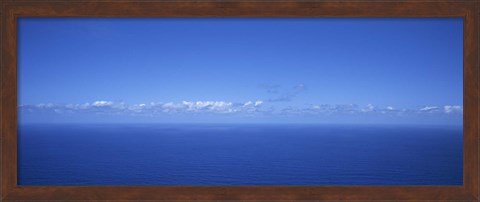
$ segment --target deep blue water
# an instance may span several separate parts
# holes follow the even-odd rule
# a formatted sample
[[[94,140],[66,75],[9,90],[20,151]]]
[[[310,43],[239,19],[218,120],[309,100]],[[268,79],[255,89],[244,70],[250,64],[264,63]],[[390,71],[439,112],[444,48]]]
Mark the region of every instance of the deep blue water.
[[[198,124],[194,125],[130,124],[75,124],[33,124],[19,126],[18,183],[22,185],[37,185],[130,184],[137,185],[150,184],[235,185],[252,184],[259,185],[282,184],[295,185],[299,184],[312,185],[334,184],[389,185],[428,185],[451,184],[459,185],[463,183],[462,166],[462,127],[370,125],[236,125],[221,124],[215,125]]]

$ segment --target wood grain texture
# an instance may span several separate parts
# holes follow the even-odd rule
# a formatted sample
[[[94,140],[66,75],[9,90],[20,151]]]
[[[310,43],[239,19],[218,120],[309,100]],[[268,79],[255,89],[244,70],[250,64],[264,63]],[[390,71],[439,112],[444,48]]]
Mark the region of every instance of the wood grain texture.
[[[61,0],[18,0],[0,1],[0,23],[1,27],[0,40],[1,53],[0,58],[0,123],[1,179],[0,185],[1,197],[4,201],[35,200],[51,201],[80,200],[247,200],[257,201],[286,200],[358,200],[362,201],[381,200],[398,200],[479,201],[479,140],[480,91],[479,86],[479,35],[480,13],[478,1],[431,0],[383,1],[322,1],[192,1],[132,1],[128,0],[110,1],[80,0],[71,1]],[[430,17],[453,16],[463,17],[464,21],[464,186],[458,186],[20,186],[16,185],[17,165],[17,110],[16,43],[16,19],[23,16],[101,16],[105,17],[128,16],[144,17],[149,16],[193,16],[197,17],[206,16],[278,17],[327,16],[346,17],[350,16],[363,17]]]
[[[46,200],[50,199],[103,200],[320,200],[318,199],[327,200],[456,200],[461,199],[474,200],[461,186],[47,186],[21,186],[9,193],[9,198],[14,199],[33,199]]]
[[[16,91],[16,21],[13,10],[5,9],[5,4],[2,11],[3,24],[2,29],[2,53],[1,82],[1,109],[0,114],[1,121],[2,151],[1,158],[2,193],[2,197],[6,197],[16,185],[16,135],[16,124],[17,120],[16,113],[16,100],[17,96]]]
[[[469,6],[474,5],[470,2],[451,1],[434,3],[420,1],[398,2],[350,2],[346,3],[330,2],[286,1],[275,2],[269,1],[177,1],[170,2],[156,1],[135,2],[129,1],[111,1],[107,2],[97,1],[77,1],[73,2],[69,1],[41,2],[42,1],[28,2],[20,1],[16,3],[7,3],[7,6],[15,10],[17,15],[28,16],[50,16],[54,13],[57,16],[244,16],[248,17],[263,16],[269,16],[273,17],[278,16],[331,16],[463,16]]]
[[[6,39],[4,38],[5,28],[5,24],[4,15],[5,9],[4,7],[5,3],[4,1],[0,1],[0,153],[0,200],[1,200],[6,192],[6,190],[4,190],[5,186],[3,186],[3,170],[2,166],[6,163],[1,162],[3,161],[3,151],[2,153],[3,146],[2,148],[3,142],[3,127],[2,125],[5,119],[2,114],[3,104],[2,105],[3,95],[3,89],[4,89],[3,85],[4,77],[3,79],[4,66],[5,66],[3,58],[3,51],[7,49],[4,47],[4,43]]]
[[[480,74],[479,69],[479,53],[478,38],[479,40],[478,25],[479,16],[478,9],[478,4],[469,8],[464,19],[464,185],[466,188],[477,200],[479,196],[478,189],[479,155],[478,151],[479,143],[479,138],[478,134],[479,128],[479,82],[479,78]]]

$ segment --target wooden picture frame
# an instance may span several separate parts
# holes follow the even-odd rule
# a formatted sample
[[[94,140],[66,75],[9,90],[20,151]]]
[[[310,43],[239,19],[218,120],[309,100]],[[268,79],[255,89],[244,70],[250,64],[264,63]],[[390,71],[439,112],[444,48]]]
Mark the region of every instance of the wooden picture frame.
[[[57,200],[65,201],[70,200],[275,200],[407,200],[452,200],[479,201],[479,93],[479,26],[480,2],[472,0],[459,1],[451,0],[432,1],[428,0],[410,0],[398,2],[390,1],[343,1],[239,1],[197,1],[193,0],[179,1],[127,1],[57,0],[53,1],[45,0],[32,1],[28,0],[6,0],[1,2],[1,101],[0,107],[1,139],[1,199],[5,201],[32,200],[42,200],[46,201]],[[17,19],[23,16],[94,16],[98,17],[157,16],[229,16],[252,17],[273,17],[277,16],[292,17],[310,16],[361,17],[432,17],[453,16],[462,17],[464,21],[464,127],[463,185],[455,186],[182,186],[21,186],[17,185],[17,77],[16,73],[17,57]]]

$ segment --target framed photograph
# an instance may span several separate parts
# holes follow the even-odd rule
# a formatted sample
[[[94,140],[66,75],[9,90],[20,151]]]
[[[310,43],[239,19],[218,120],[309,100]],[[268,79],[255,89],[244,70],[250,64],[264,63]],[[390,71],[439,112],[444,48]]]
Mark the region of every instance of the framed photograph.
[[[7,201],[32,200],[52,201],[87,200],[236,200],[240,201],[371,200],[411,201],[416,200],[446,200],[479,201],[479,195],[479,39],[479,3],[475,1],[404,1],[400,2],[274,1],[9,1],[2,2],[1,11],[1,199]]]

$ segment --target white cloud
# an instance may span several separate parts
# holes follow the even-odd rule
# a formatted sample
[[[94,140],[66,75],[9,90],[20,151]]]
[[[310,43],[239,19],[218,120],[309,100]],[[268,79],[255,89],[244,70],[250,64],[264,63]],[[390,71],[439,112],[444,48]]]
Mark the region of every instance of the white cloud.
[[[247,107],[254,105],[255,104],[251,101],[246,101],[248,102],[244,103],[245,104],[242,106]]]
[[[109,106],[113,105],[113,102],[111,101],[95,101],[92,105],[92,106],[99,107]]]
[[[176,104],[172,102],[169,102],[162,105],[163,108],[181,108],[182,106],[183,105]],[[184,102],[183,104],[185,104]]]
[[[422,108],[421,107],[420,111],[427,112],[432,112],[437,110],[440,109],[439,107],[435,106],[426,106]]]
[[[49,104],[37,104],[36,107],[41,108],[53,108],[55,105],[51,103],[47,103]]]
[[[458,105],[448,105],[444,106],[444,112],[447,113],[462,113],[463,111],[463,107]]]
[[[144,111],[145,107],[146,109],[146,104],[136,104],[132,105],[126,108],[129,110],[133,112],[138,112],[136,113]]]
[[[222,113],[245,112],[249,112],[256,111],[256,109],[262,105],[263,101],[248,101],[244,103],[236,103],[224,101],[182,101],[181,103],[169,102],[162,105],[163,112],[188,113]]]
[[[188,101],[183,101],[182,103],[187,111],[200,112],[222,112],[227,113],[236,111],[233,108],[233,104],[232,102],[218,101],[194,101],[196,102]]]
[[[371,105],[373,104],[369,104],[364,108],[360,110],[363,112],[371,112],[375,110],[375,106]]]
[[[256,102],[250,101],[248,101],[244,103],[243,106],[246,107],[258,107],[262,105],[263,103],[263,101],[254,101]]]
[[[18,106],[20,110],[33,113],[37,111],[57,113],[84,113],[107,114],[124,114],[153,115],[165,113],[203,113],[226,114],[233,113],[249,115],[259,114],[282,115],[335,115],[352,115],[357,114],[386,115],[390,116],[395,115],[402,115],[415,114],[420,115],[437,114],[454,115],[463,113],[463,105],[426,106],[418,108],[398,108],[391,106],[382,107],[369,104],[363,107],[353,104],[337,105],[323,104],[319,104],[307,106],[290,106],[280,107],[270,102],[265,103],[261,100],[240,102],[218,101],[201,101],[163,102],[156,102],[133,104],[127,104],[123,102],[117,102],[101,100],[90,103],[74,104],[75,103],[62,105],[49,103],[48,104],[26,105]]]

